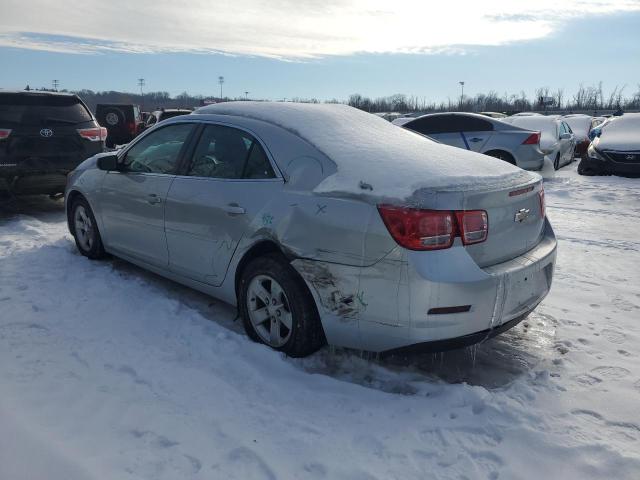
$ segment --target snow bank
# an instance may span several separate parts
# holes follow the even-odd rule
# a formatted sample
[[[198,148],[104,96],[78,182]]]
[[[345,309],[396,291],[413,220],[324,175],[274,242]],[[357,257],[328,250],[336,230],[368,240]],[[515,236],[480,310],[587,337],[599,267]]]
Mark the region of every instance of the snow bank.
[[[432,142],[420,135],[398,127],[379,117],[345,105],[335,104],[306,104],[279,102],[227,102],[200,108],[194,113],[234,115],[256,119],[275,124],[295,134],[309,142],[335,162],[339,168],[336,173],[326,178],[315,190],[320,193],[344,193],[405,199],[421,188],[440,190],[462,190],[474,188],[503,188],[535,179],[537,176],[487,156]],[[374,189],[369,192],[361,190],[360,182],[371,185]]]
[[[542,305],[520,326],[472,350],[419,357],[398,363],[369,361],[356,354],[325,349],[305,360],[292,360],[250,341],[235,321],[235,309],[116,259],[93,262],[79,255],[67,231],[62,204],[43,199],[16,214],[0,214],[0,480],[98,480],[323,479],[349,480],[524,479],[637,480],[640,469],[640,383],[639,272],[640,250],[636,226],[640,220],[638,180],[613,177],[579,177],[572,164],[545,178],[548,213],[560,242],[554,286]]]

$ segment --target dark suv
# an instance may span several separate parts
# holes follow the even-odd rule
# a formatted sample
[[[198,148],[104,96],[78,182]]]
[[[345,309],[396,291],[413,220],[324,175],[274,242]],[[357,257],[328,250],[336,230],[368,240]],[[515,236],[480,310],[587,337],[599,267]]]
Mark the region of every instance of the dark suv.
[[[104,150],[104,143],[107,134],[106,129],[100,127],[90,111],[78,96],[71,94],[47,92],[19,91],[0,91],[0,193],[23,194],[57,194],[65,191],[66,175],[85,159]]]
[[[157,110],[150,113],[144,125],[144,129],[147,129],[164,120],[178,116],[191,114],[193,110],[185,109],[166,109],[162,108],[164,109]]]
[[[100,125],[106,128],[108,132],[106,144],[110,148],[128,143],[140,133],[143,122],[141,112],[138,105],[128,104],[96,104],[96,117]]]

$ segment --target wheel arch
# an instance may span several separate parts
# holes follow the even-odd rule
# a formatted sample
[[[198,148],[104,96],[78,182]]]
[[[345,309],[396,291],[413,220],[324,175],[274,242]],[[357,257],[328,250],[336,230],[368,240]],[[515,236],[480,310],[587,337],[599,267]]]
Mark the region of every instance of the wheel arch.
[[[281,254],[286,258],[282,248],[273,240],[265,239],[259,241],[254,244],[245,252],[244,252],[235,269],[234,288],[235,298],[238,299],[240,282],[244,270],[251,261],[259,257],[272,253]]]
[[[501,154],[505,156],[509,159],[508,162],[514,165],[517,165],[517,163],[514,155],[509,151],[503,148],[492,148],[482,153],[486,155],[491,156],[495,158],[497,157],[497,154]]]

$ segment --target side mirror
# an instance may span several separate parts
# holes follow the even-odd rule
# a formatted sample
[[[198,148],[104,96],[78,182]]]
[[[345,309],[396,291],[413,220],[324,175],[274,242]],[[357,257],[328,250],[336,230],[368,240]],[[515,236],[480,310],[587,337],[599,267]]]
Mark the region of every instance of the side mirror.
[[[118,155],[107,155],[98,158],[97,162],[97,166],[100,170],[107,171],[114,171],[118,170]]]

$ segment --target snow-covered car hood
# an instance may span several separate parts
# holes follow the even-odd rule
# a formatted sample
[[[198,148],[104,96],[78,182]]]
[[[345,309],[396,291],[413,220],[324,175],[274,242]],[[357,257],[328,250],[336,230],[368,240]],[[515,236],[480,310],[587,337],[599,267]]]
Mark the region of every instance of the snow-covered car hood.
[[[601,150],[634,151],[640,151],[640,114],[624,114],[626,115],[605,125],[602,129],[599,137],[594,140],[594,146]]]
[[[308,142],[334,162],[337,167],[336,172],[328,176],[314,189],[315,193],[356,195],[364,197],[408,199],[418,190],[428,189],[440,191],[478,190],[504,188],[537,180],[539,176],[488,156],[433,142],[421,135],[396,126],[381,118],[345,105],[327,104],[303,104],[287,102],[227,102],[200,108],[194,113],[231,115],[251,118],[280,126]]]

